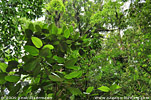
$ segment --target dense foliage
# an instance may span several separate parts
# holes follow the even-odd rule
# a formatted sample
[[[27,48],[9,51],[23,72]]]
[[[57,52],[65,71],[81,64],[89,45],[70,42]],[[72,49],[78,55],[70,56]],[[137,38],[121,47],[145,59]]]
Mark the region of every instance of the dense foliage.
[[[151,98],[151,66],[150,68],[151,60],[150,48],[151,32],[151,0],[146,0],[142,2],[139,0],[133,0],[129,1],[125,0],[118,0],[114,1],[110,0],[96,0],[92,1],[88,0],[32,0],[15,0],[17,1],[9,0],[1,0],[0,3],[1,10],[0,21],[1,25],[0,30],[0,52],[1,56],[0,69],[0,96],[5,98],[9,96],[20,97],[50,97],[54,100],[89,100],[98,99],[95,97],[146,97]],[[46,19],[43,21],[33,21],[43,15]],[[131,4],[126,10],[124,6],[127,3]],[[41,12],[43,8],[44,13]]]

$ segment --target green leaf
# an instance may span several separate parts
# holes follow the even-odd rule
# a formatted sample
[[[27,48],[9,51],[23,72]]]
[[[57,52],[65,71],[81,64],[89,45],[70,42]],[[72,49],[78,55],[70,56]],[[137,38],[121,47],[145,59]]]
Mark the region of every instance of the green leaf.
[[[67,26],[65,24],[62,28],[62,32],[64,33],[64,32],[67,28]]]
[[[58,29],[55,24],[52,24],[52,30],[51,28],[52,32],[51,30],[52,34],[57,34]]]
[[[6,74],[4,73],[0,73],[0,84],[5,84],[6,82],[5,78]]]
[[[74,65],[77,61],[77,59],[75,58],[72,59],[65,62],[65,67],[70,67],[74,66]]]
[[[69,48],[66,42],[63,42],[59,45],[61,52],[65,52],[69,50]]]
[[[11,82],[18,82],[20,78],[20,76],[17,76],[12,75],[8,76],[5,76],[5,80]]]
[[[78,66],[71,66],[69,67],[69,66],[65,68],[76,70],[80,70],[81,68]]]
[[[121,87],[119,85],[115,84],[111,86],[110,89],[112,91],[117,90],[115,89],[120,89]]]
[[[46,45],[42,48],[44,49],[45,48],[49,48],[50,50],[55,48],[54,47],[53,45]]]
[[[28,51],[31,55],[35,56],[39,55],[39,50],[36,48],[32,46],[26,45],[24,48],[27,53]]]
[[[64,80],[60,78],[60,77],[52,75],[49,75],[49,78],[50,80],[60,82],[58,81],[62,81]]]
[[[98,88],[100,90],[104,92],[109,92],[110,90],[111,89],[106,86],[102,86]]]
[[[73,32],[74,28],[73,30],[73,26],[70,26],[69,30],[71,31],[69,32]]]
[[[31,22],[28,27],[30,30],[34,31],[34,26]]]
[[[75,100],[75,95],[71,95],[73,96],[70,96],[70,100]]]
[[[64,76],[66,79],[70,79],[80,77],[78,76],[82,75],[82,71],[73,71],[75,72],[71,72],[71,73]]]
[[[44,48],[46,49],[41,49],[39,55],[43,57],[48,57],[49,59],[52,55],[52,54],[49,48]]]
[[[26,28],[25,33],[28,38],[32,38],[31,37],[33,33],[33,31],[29,29],[27,29]]]
[[[39,63],[34,69],[33,76],[36,76],[40,73],[41,69],[41,65]]]
[[[57,34],[61,34],[62,33],[62,29],[60,28],[58,28]]]
[[[41,28],[40,25],[35,25],[35,28],[37,32],[41,32]]]
[[[71,44],[72,42],[72,40],[66,40],[67,45],[68,44]]]
[[[21,86],[21,84],[19,83],[14,87],[12,88],[9,94],[9,96],[16,96],[17,92],[20,90]]]
[[[48,29],[48,24],[45,24],[41,27],[44,29]]]
[[[28,62],[34,59],[35,58],[31,55],[26,55],[22,57],[22,59],[24,62]]]
[[[39,58],[35,59],[37,60],[33,60],[31,61],[26,63],[23,67],[24,70],[27,71],[31,71],[35,68],[38,63],[40,63],[41,59]]]
[[[68,87],[70,88],[66,88],[74,95],[79,95],[83,93],[77,88],[70,87]]]
[[[6,67],[7,69],[8,65],[4,63],[0,63],[0,69],[4,72],[6,72]]]
[[[67,28],[64,32],[64,36],[65,38],[69,38],[70,34],[69,28],[68,30]]]
[[[53,59],[57,61],[59,63],[64,63],[64,58],[59,57],[55,55],[54,57],[53,55]]]
[[[38,38],[36,37],[31,37],[31,39],[33,43],[37,48],[41,48],[43,45],[42,41]]]
[[[91,93],[93,91],[94,87],[88,87],[86,91],[86,93]]]

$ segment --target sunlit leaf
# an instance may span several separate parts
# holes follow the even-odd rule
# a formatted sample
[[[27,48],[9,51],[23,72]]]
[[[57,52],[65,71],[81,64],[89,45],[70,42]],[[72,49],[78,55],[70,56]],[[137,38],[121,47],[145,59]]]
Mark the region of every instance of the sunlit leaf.
[[[93,91],[94,87],[88,87],[86,91],[86,93],[91,93]]]
[[[65,38],[69,38],[70,34],[69,28],[68,30],[67,28],[64,32],[64,36]]]
[[[0,69],[4,72],[6,72],[6,67],[7,69],[8,65],[4,63],[0,63]]]
[[[71,72],[71,73],[64,76],[66,79],[70,79],[80,77],[78,76],[82,74],[82,71],[73,71],[75,72]]]
[[[43,45],[42,41],[38,38],[36,37],[31,37],[31,39],[33,43],[37,48],[41,48]]]
[[[12,75],[8,76],[5,76],[5,80],[11,82],[18,82],[20,78],[20,76],[17,76]]]
[[[98,88],[100,90],[104,92],[109,92],[110,90],[111,89],[106,86],[102,86]]]
[[[45,48],[49,48],[50,50],[55,48],[53,47],[55,46],[51,45],[47,44],[49,45],[44,45],[43,50]]]
[[[62,29],[60,28],[58,28],[58,30],[57,34],[61,34],[62,33]]]

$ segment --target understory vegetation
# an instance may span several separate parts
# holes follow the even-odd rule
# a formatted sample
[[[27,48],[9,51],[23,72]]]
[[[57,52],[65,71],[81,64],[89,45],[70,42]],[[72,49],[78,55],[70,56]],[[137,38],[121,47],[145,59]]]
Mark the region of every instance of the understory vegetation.
[[[7,97],[16,97],[16,100],[21,97],[51,97],[48,99],[57,100],[90,100],[101,99],[98,97],[144,97],[144,100],[151,98],[151,0],[1,0],[0,3],[0,96],[7,100]],[[41,17],[43,20],[39,21],[37,20]]]

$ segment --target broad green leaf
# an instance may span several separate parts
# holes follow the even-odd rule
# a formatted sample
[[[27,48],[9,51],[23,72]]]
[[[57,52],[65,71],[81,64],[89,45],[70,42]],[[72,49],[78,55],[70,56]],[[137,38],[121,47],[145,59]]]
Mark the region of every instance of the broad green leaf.
[[[0,63],[0,69],[4,72],[6,72],[6,67],[7,69],[8,65],[4,63]]]
[[[31,22],[28,27],[30,30],[34,31],[34,26]]]
[[[45,24],[41,27],[44,29],[48,29],[48,24]]]
[[[91,93],[93,91],[94,87],[88,87],[86,91],[86,93]]]
[[[69,67],[69,66],[65,68],[76,70],[80,70],[81,68],[78,66],[71,66]]]
[[[71,31],[69,32],[73,32],[74,28],[73,30],[73,26],[70,26],[69,30]]]
[[[62,32],[64,33],[64,32],[67,28],[67,26],[65,24],[62,28]]]
[[[71,44],[72,42],[72,40],[66,40],[67,45],[68,44]]]
[[[44,49],[45,48],[49,48],[50,50],[55,48],[54,47],[53,45],[46,45],[42,48]]]
[[[40,25],[35,25],[35,28],[37,32],[41,32],[41,28]]]
[[[69,38],[70,34],[69,28],[68,30],[67,28],[64,32],[64,36],[65,38]]]
[[[37,48],[41,48],[43,45],[42,41],[38,38],[36,37],[31,37],[31,39],[33,43]]]
[[[28,38],[32,38],[31,37],[33,33],[33,31],[29,29],[25,29],[25,33]]]
[[[64,58],[59,57],[55,55],[54,57],[53,55],[53,59],[57,61],[59,63],[64,63]]]
[[[31,55],[35,56],[39,55],[39,50],[36,48],[32,46],[26,45],[24,48],[27,53],[28,51]]]
[[[52,75],[49,75],[49,79],[53,81],[62,81],[64,80],[60,78],[60,77]]]
[[[39,64],[37,64],[37,65],[34,69],[33,75],[36,76],[40,73],[41,69],[41,65]]]
[[[81,95],[83,93],[77,88],[69,87],[70,88],[66,88],[74,95]]]
[[[45,90],[48,90],[49,87],[50,89],[53,85],[54,84],[50,84],[43,86],[44,91]]]
[[[117,90],[115,89],[120,89],[121,87],[119,85],[115,84],[111,86],[110,89],[112,91]]]
[[[54,40],[53,45],[59,45],[61,43],[59,41],[55,41]]]
[[[58,29],[57,28],[55,24],[52,24],[52,25],[51,29],[52,27],[51,31],[52,29],[51,33],[53,34],[57,34]]]
[[[49,48],[44,48],[46,49],[41,49],[39,55],[43,57],[48,57],[49,59],[52,55],[52,54]]]
[[[62,29],[60,28],[58,28],[57,34],[61,34],[62,33]]]
[[[17,76],[12,75],[8,76],[5,76],[5,80],[11,82],[18,82],[20,78],[20,76]]]
[[[69,50],[69,48],[66,42],[63,42],[59,45],[61,52],[65,52]]]
[[[70,79],[80,77],[78,76],[82,75],[82,71],[73,71],[75,72],[71,72],[71,73],[64,76],[66,79]]]
[[[75,58],[72,59],[65,62],[65,67],[70,67],[74,66],[74,65],[77,61],[77,59]]]
[[[98,88],[100,90],[104,92],[109,92],[110,90],[111,89],[106,86],[102,86]]]
[[[16,96],[17,92],[19,91],[21,87],[21,83],[19,83],[14,87],[12,88],[9,94],[9,96]]]
[[[80,33],[76,33],[74,37],[74,40],[76,40],[80,37]]]
[[[70,96],[70,100],[75,100],[75,95],[71,95],[73,96]]]
[[[35,68],[38,63],[40,63],[41,59],[39,58],[37,58],[37,59],[26,63],[23,67],[24,70],[27,71],[31,71]]]
[[[6,82],[5,78],[6,74],[4,73],[0,73],[0,84],[5,84]]]
[[[35,58],[31,55],[26,55],[22,57],[22,59],[24,62],[28,62],[34,59]]]

